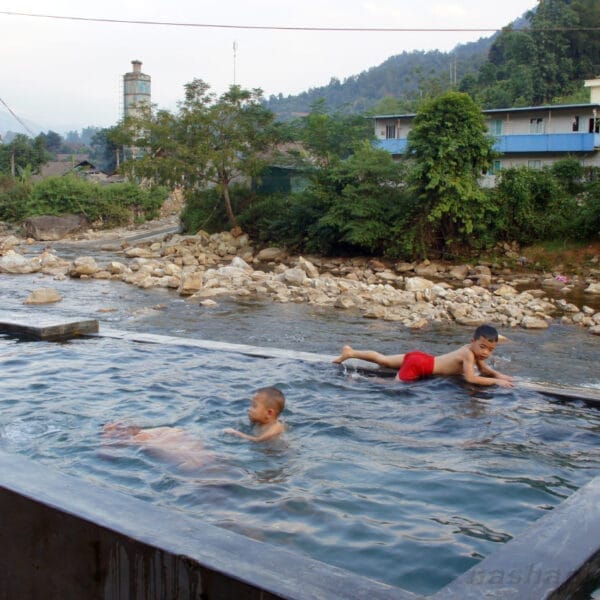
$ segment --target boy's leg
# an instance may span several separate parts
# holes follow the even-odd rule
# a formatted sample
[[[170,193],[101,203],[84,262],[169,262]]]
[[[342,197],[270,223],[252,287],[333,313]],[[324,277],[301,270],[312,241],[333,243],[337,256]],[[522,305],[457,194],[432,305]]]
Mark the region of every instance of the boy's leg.
[[[351,358],[372,362],[386,368],[399,369],[402,365],[405,355],[406,354],[390,355],[385,355],[375,351],[367,351],[355,350],[349,346],[344,346],[341,355],[332,362],[339,363]]]

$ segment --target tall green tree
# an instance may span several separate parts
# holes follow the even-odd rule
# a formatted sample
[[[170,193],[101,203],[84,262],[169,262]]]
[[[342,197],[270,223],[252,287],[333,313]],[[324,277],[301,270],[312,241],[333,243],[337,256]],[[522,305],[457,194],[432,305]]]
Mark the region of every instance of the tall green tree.
[[[228,218],[233,226],[237,225],[230,195],[230,187],[234,181],[258,175],[268,162],[267,154],[278,139],[273,113],[263,106],[261,89],[247,90],[235,85],[218,97],[210,91],[210,86],[199,78],[185,85],[185,96],[176,113],[162,110],[154,113],[149,107],[139,116],[125,119],[123,129],[128,135],[128,145],[140,149],[139,156],[124,163],[123,169],[132,175],[151,179],[164,185],[181,187],[187,198],[213,184],[223,197]]]
[[[408,137],[408,154],[415,161],[409,177],[419,201],[415,209],[415,225],[421,238],[419,242],[422,247],[433,247],[445,254],[475,245],[473,237],[475,230],[484,220],[486,212],[490,207],[488,198],[478,183],[478,179],[489,167],[494,154],[492,149],[493,141],[487,134],[487,127],[480,108],[466,93],[449,92],[426,103],[416,115],[413,128]]]
[[[338,112],[330,113],[327,108],[324,100],[319,100],[312,105],[309,115],[301,119],[298,125],[297,137],[318,163],[319,168],[325,168],[331,166],[335,161],[347,159],[353,152],[357,144],[373,138],[373,126],[370,120],[358,115],[345,115]]]
[[[20,169],[25,169],[29,168],[33,173],[37,173],[42,165],[49,160],[50,156],[46,150],[43,137],[39,136],[34,139],[32,139],[22,134],[18,134],[7,144],[0,144],[0,173],[9,174],[16,177]]]

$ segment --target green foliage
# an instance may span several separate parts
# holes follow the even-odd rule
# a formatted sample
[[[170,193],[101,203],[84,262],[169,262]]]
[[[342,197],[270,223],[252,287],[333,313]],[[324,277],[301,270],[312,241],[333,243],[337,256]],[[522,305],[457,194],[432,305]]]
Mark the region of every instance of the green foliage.
[[[577,158],[573,157],[568,157],[555,162],[551,165],[550,170],[552,175],[562,186],[569,194],[573,195],[579,193],[582,189],[584,180],[585,170]]]
[[[199,229],[212,233],[223,231],[229,224],[229,218],[227,214],[221,193],[215,187],[202,190],[187,190],[184,208],[180,216],[183,231],[190,234],[195,234]],[[230,193],[233,210],[237,213],[250,202],[251,193],[246,186],[235,185],[231,187]]]
[[[185,98],[180,104],[176,115],[164,110],[153,113],[149,107],[139,116],[127,119],[120,128],[128,146],[138,148],[141,155],[123,165],[123,170],[134,177],[145,178],[170,187],[180,186],[189,198],[213,184],[221,195],[229,221],[232,226],[237,225],[230,194],[230,187],[235,179],[252,177],[259,174],[266,164],[266,152],[278,141],[278,129],[273,125],[274,115],[261,104],[262,92],[258,90],[246,90],[234,85],[226,92],[217,98],[206,83],[198,78],[185,85]]]
[[[525,245],[540,241],[559,239],[564,240],[593,239],[598,236],[600,225],[600,203],[598,199],[599,186],[597,182],[584,181],[582,169],[577,169],[578,164],[570,160],[563,160],[550,168],[535,170],[524,167],[508,169],[502,172],[493,192],[498,211],[493,225],[499,239],[514,240]],[[571,179],[563,175],[568,172]],[[574,195],[573,189],[579,193]]]
[[[27,203],[27,209],[28,215],[59,215],[69,213],[83,214],[91,220],[98,218],[96,211],[101,194],[99,186],[71,174],[63,177],[59,176],[47,178],[34,186]]]
[[[299,251],[327,253],[330,248],[329,244],[316,234],[318,222],[325,210],[322,199],[308,190],[300,193],[285,195],[277,194],[259,199],[245,210],[240,216],[240,223],[252,238],[264,243],[271,243],[284,246]]]
[[[104,227],[113,227],[127,224],[136,219],[146,220],[156,218],[160,207],[167,196],[167,189],[159,187],[146,189],[131,183],[102,185],[84,180],[74,175],[61,177],[50,177],[34,185],[19,182],[7,177],[0,178],[0,219],[12,222],[19,222],[30,216],[45,215],[80,214]]]
[[[595,77],[600,60],[600,41],[596,31],[600,26],[600,5],[597,0],[540,0],[536,8],[526,15],[530,28],[516,30],[511,26],[505,28],[492,44],[487,61],[481,68],[477,77],[461,80],[460,89],[468,92],[487,108],[534,105],[548,103],[569,102],[568,97],[577,98],[581,102],[589,102],[589,92],[583,90],[582,83],[584,79]]]
[[[309,112],[316,102],[323,101],[335,112],[348,115],[355,114],[387,114],[401,112],[415,112],[422,101],[453,88],[453,83],[449,75],[449,65],[455,66],[459,77],[476,75],[479,67],[485,60],[493,38],[483,38],[475,42],[459,45],[449,52],[433,51],[420,51],[406,52],[390,57],[381,64],[341,81],[333,77],[328,85],[310,89],[297,95],[273,95],[268,98],[266,105],[277,114],[278,119],[287,121],[293,119],[295,115]]]
[[[344,161],[340,161],[330,171],[329,176],[339,191],[332,199],[327,211],[318,222],[319,230],[327,232],[328,236],[333,235],[340,250],[362,253],[366,252],[383,254],[390,242],[390,223],[395,223],[402,217],[400,200],[405,192],[405,175],[403,163],[396,163],[386,151],[374,149],[367,141],[359,146],[354,154]]]
[[[5,221],[13,223],[17,223],[23,220],[26,215],[26,210],[25,203],[30,193],[31,187],[28,182],[21,182],[10,176],[4,175],[0,173],[0,221]]]
[[[371,140],[374,135],[371,121],[361,116],[353,115],[344,115],[338,112],[329,113],[324,101],[318,101],[312,106],[309,114],[295,123],[295,136],[303,145],[310,154],[312,160],[317,159],[319,167],[326,167],[338,160],[347,158],[353,153],[355,146],[365,140]]]
[[[598,173],[598,178],[587,186],[585,190],[578,198],[578,211],[576,212],[575,231],[575,235],[578,239],[591,240],[596,240],[600,239],[600,173]]]
[[[17,134],[9,144],[0,144],[0,173],[9,174],[16,176],[19,168],[24,169],[29,167],[32,172],[37,173],[39,169],[50,157],[45,148],[43,139],[39,136],[33,140],[22,134]]]
[[[485,121],[479,107],[466,93],[449,92],[425,104],[415,117],[413,129],[409,132],[409,155],[415,160],[410,176],[414,191],[420,200],[415,215],[414,227],[422,237],[421,247],[430,247],[435,252],[445,255],[452,254],[463,248],[474,247],[474,233],[477,225],[485,221],[487,213],[495,208],[478,184],[479,176],[488,169],[494,155],[492,149],[493,141],[488,137]]]

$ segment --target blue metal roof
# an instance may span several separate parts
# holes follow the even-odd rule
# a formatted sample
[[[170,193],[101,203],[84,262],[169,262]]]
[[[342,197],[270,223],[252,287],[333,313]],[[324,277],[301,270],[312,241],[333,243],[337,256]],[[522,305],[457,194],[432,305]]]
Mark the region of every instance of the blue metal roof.
[[[481,110],[484,114],[488,114],[504,112],[520,112],[541,110],[574,109],[590,108],[591,109],[600,109],[600,103],[583,103],[581,104],[568,104],[546,105],[507,108],[485,109]],[[376,115],[366,118],[377,119],[410,118],[414,118],[416,113],[407,113],[403,114],[392,114]]]

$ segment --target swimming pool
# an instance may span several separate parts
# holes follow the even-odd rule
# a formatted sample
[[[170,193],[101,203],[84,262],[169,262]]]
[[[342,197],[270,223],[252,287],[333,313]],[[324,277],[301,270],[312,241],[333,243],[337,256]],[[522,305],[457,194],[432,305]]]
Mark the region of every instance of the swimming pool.
[[[418,593],[432,594],[562,501],[600,471],[600,452],[597,446],[600,412],[582,405],[553,403],[532,391],[476,389],[451,379],[439,379],[407,385],[380,382],[326,363],[305,363],[283,358],[259,358],[228,352],[202,350],[185,344],[164,346],[106,338],[78,339],[66,343],[24,342],[0,338],[0,362],[3,374],[0,384],[0,447],[79,477],[243,534]],[[178,426],[206,445],[206,464],[195,470],[180,469],[174,461],[136,446],[117,444],[102,437],[102,425],[116,421],[144,426]],[[279,385],[288,398],[284,417],[289,429],[284,439],[260,446],[222,434],[223,427],[247,428],[246,410],[252,390],[265,385]]]

